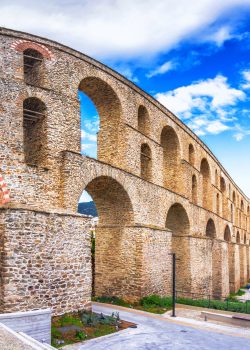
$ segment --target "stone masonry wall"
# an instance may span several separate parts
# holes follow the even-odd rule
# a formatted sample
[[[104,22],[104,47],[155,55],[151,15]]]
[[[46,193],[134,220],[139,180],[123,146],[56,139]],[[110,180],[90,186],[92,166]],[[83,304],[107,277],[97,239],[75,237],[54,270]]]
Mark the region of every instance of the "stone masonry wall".
[[[51,308],[56,315],[68,311],[74,311],[90,306],[91,284],[92,277],[91,272],[90,233],[89,235],[90,221],[88,217],[18,209],[1,209],[0,214],[1,260],[1,312],[11,312],[29,310],[40,308]]]

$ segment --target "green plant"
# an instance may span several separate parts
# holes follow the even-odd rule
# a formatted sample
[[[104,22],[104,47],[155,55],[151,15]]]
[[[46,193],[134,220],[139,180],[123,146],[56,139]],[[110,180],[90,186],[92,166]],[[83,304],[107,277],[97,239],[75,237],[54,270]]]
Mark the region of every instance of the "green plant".
[[[157,295],[153,295],[142,298],[140,301],[140,305],[147,309],[148,308],[156,307],[169,308],[172,304],[172,299],[169,297],[161,297]]]
[[[76,338],[80,340],[84,340],[87,336],[83,331],[77,331],[76,334]]]
[[[63,326],[72,325],[80,326],[82,325],[80,320],[75,317],[74,315],[66,314],[62,316],[61,316],[59,320],[59,325],[63,327]]]

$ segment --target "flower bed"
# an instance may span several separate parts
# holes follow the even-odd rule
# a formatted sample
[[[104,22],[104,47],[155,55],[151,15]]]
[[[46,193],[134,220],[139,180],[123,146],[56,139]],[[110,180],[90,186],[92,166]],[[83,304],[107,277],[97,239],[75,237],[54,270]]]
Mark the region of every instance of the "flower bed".
[[[90,312],[80,312],[76,313],[72,313],[54,317],[52,319],[52,346],[59,348],[65,345],[84,341],[90,339],[113,333],[126,328],[135,326],[134,324],[121,320],[120,321],[119,313],[114,313],[110,316],[106,316],[102,314],[98,314]]]

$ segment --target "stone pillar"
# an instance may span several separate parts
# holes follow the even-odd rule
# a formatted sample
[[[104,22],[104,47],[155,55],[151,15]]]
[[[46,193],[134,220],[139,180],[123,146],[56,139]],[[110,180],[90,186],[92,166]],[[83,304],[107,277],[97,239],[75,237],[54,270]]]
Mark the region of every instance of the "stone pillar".
[[[202,295],[207,295],[211,293],[212,283],[212,278],[211,280],[212,272],[212,240],[205,237],[190,237],[190,244],[191,258],[190,262],[191,266],[192,291],[194,293],[198,293]]]
[[[228,255],[229,275],[229,283],[230,293],[234,293],[238,290],[240,285],[239,281],[240,277],[239,274],[239,270],[238,263],[239,265],[238,247],[239,246],[234,243],[228,243],[228,250],[229,254]]]
[[[240,247],[240,286],[244,286],[247,282],[247,256],[246,245],[241,244]]]
[[[153,294],[157,294],[164,295],[169,294],[171,286],[171,257],[169,254],[171,251],[171,233],[166,231],[144,227],[116,227],[98,226],[96,232],[95,269],[95,290],[96,296],[111,295],[119,297],[129,301],[139,300],[143,296]]]
[[[213,240],[212,255],[212,293],[214,298],[226,297],[229,293],[229,280],[228,257],[228,247],[226,242],[217,240]]]

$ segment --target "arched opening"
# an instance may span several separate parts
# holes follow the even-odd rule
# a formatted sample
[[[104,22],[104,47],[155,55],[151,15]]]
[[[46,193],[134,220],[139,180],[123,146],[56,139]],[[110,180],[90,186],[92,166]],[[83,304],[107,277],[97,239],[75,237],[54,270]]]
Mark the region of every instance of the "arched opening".
[[[133,273],[136,268],[135,247],[133,240],[133,235],[131,231],[131,227],[134,222],[132,203],[127,193],[121,184],[111,177],[105,176],[101,176],[94,179],[86,186],[85,190],[93,200],[97,209],[98,217],[97,225],[95,227],[95,246],[93,263],[94,271],[94,285],[93,292],[97,295],[114,295],[122,298],[129,288],[129,284],[135,283]],[[130,288],[135,289],[131,284]]]
[[[43,55],[39,52],[33,49],[29,49],[24,50],[23,53],[23,63],[24,79],[26,83],[34,85],[41,85],[43,76],[43,59],[44,61]]]
[[[244,203],[242,199],[241,202],[241,211],[244,212]]]
[[[231,199],[231,187],[230,182],[228,186],[229,199]]]
[[[233,205],[232,202],[230,208],[231,206],[231,221],[233,224],[234,220],[234,212]]]
[[[212,202],[210,186],[210,168],[208,162],[204,157],[201,162],[200,171],[202,176],[203,198],[203,207],[206,209],[212,210]]]
[[[224,231],[224,240],[227,242],[231,242],[231,233],[228,225],[227,225]]]
[[[32,165],[44,165],[44,162],[47,156],[46,152],[47,140],[46,110],[45,104],[39,99],[34,97],[30,97],[23,101],[23,135],[24,149],[25,163]]]
[[[240,238],[240,234],[238,230],[236,236],[236,243],[239,244],[240,244],[241,240]]]
[[[194,166],[195,160],[195,153],[194,146],[191,144],[189,144],[189,163],[193,166]]]
[[[143,134],[147,136],[150,136],[150,128],[149,115],[147,110],[144,106],[140,105],[138,109],[138,130]]]
[[[100,120],[100,127],[97,139],[97,155],[98,159],[113,165],[118,165],[122,154],[119,154],[120,148],[118,147],[120,130],[121,104],[118,97],[112,88],[107,83],[96,77],[87,77],[82,80],[79,85],[79,91],[80,91],[88,96],[96,107]]]
[[[177,203],[170,207],[167,215],[166,224],[166,228],[172,232],[172,250],[176,255],[177,260],[176,269],[176,276],[177,290],[181,291],[190,292],[191,290],[191,276],[190,255],[190,251],[189,240],[188,236],[190,231],[190,225],[188,216],[185,210],[181,204]]]
[[[152,170],[152,157],[150,147],[146,144],[142,144],[141,147],[141,177],[146,180],[150,181],[151,180]]]
[[[220,202],[219,193],[217,193],[216,196],[216,211],[219,216],[220,214]]]
[[[226,186],[225,179],[222,177],[220,177],[220,189],[222,193],[222,216],[225,218],[227,218],[227,213],[228,215],[227,209],[227,205],[226,190]]]
[[[180,147],[178,138],[176,133],[173,128],[169,126],[165,126],[161,133],[161,145],[163,149],[163,172],[164,186],[169,189],[173,191],[178,191],[179,183],[178,179],[180,176],[178,172],[180,160]]]
[[[195,204],[197,204],[197,180],[195,175],[193,175],[192,178],[192,202]]]
[[[234,204],[236,203],[236,195],[234,190],[233,193],[232,199]]]
[[[245,232],[244,237],[244,244],[246,244],[247,243],[246,234]]]
[[[218,178],[218,172],[216,168],[215,173],[215,186],[218,187],[218,181],[219,183]]]
[[[215,226],[214,221],[210,218],[207,223],[206,228],[206,236],[213,239],[214,238],[216,237],[216,230]]]

